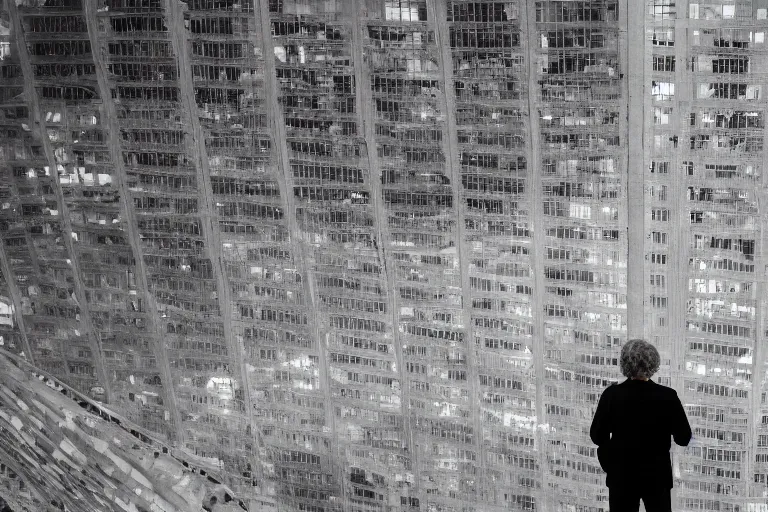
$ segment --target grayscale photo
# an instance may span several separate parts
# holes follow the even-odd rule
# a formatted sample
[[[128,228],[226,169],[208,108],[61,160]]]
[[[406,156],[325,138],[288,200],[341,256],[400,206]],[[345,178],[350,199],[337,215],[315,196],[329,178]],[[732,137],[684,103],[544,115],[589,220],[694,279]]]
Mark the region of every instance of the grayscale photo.
[[[768,512],[768,88],[768,0],[0,0],[0,512]]]

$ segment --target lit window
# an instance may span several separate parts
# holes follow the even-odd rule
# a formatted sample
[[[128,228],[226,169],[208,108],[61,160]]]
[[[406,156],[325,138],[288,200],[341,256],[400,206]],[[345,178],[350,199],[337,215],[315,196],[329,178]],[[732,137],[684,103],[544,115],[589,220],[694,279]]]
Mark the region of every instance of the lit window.
[[[674,96],[675,92],[675,84],[668,82],[660,82],[652,81],[652,91],[651,93],[655,100],[659,101],[670,100]]]
[[[674,27],[656,27],[654,29],[652,43],[656,46],[674,46],[675,42],[674,31]]]
[[[654,18],[659,19],[675,19],[675,0],[655,0],[650,7],[650,13]]]
[[[672,107],[654,107],[654,125],[665,125],[669,124],[670,116],[672,113]]]
[[[426,3],[406,0],[386,0],[385,5],[385,12],[386,20],[401,21],[426,21],[427,17],[426,12]]]

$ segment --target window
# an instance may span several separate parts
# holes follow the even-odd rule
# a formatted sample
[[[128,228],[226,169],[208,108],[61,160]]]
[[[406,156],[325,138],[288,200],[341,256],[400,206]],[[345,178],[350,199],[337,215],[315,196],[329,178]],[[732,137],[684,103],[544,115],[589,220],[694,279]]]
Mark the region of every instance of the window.
[[[761,112],[748,112],[738,111],[727,117],[725,114],[718,113],[715,117],[715,126],[718,128],[762,128],[763,126]]]
[[[669,19],[674,19],[676,14],[675,5],[675,0],[655,0],[649,7],[649,15],[652,15],[656,20]]]
[[[669,219],[669,210],[664,208],[652,208],[651,215],[653,221],[667,222]]]
[[[714,93],[710,97],[729,99],[739,99],[746,95],[746,84],[726,83],[717,83],[713,84],[710,84],[710,90],[714,89]]]
[[[749,72],[749,59],[746,57],[741,57],[733,58],[724,57],[720,58],[716,58],[712,60],[712,69],[713,73],[734,74],[743,74]]]
[[[542,47],[557,48],[584,48],[586,45],[586,37],[590,35],[584,28],[567,28],[554,31],[549,31],[546,38],[542,37]],[[596,33],[595,35],[601,35]]]
[[[652,91],[651,93],[654,99],[658,101],[662,101],[669,100],[673,98],[675,93],[675,84],[670,82],[662,82],[652,81]]]
[[[202,18],[192,19],[190,27],[191,32],[197,34],[215,34],[230,35],[235,33],[233,21],[231,18],[225,18]]]
[[[675,43],[674,28],[670,27],[655,27],[654,29],[652,43],[655,46],[674,46]]]
[[[653,55],[653,71],[674,72],[675,70],[675,57],[668,55]]]
[[[406,0],[386,0],[385,5],[385,10],[386,20],[399,21],[427,21],[427,13],[426,2],[422,2]]]
[[[665,125],[669,124],[670,120],[670,116],[673,111],[672,107],[654,107],[654,125]]]
[[[761,86],[741,83],[698,83],[698,98],[702,99],[711,98],[739,100],[757,100],[760,98]]]
[[[665,288],[665,276],[660,274],[651,274],[650,277],[650,285],[653,287],[661,288]]]
[[[588,2],[580,1],[550,1],[546,2],[536,2],[536,22],[568,22],[591,21],[615,21],[617,17],[616,3],[609,3],[603,8],[596,8]]]

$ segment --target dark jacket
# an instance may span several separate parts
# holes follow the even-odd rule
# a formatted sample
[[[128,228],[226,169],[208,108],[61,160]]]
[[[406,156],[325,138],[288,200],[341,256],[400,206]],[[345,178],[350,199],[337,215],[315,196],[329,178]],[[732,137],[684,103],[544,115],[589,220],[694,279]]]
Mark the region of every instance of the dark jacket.
[[[609,386],[601,395],[590,430],[591,439],[598,447],[597,454],[601,467],[607,474],[606,483],[607,487],[650,486],[672,489],[673,483],[670,450],[671,446],[670,435],[679,446],[687,446],[692,436],[691,428],[681,402],[674,389],[653,382],[628,379],[622,383]]]

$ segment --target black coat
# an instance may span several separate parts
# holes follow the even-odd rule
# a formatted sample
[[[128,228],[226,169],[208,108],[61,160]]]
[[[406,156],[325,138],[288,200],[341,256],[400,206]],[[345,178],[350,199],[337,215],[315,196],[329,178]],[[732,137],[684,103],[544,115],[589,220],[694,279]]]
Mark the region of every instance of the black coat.
[[[609,386],[601,395],[590,430],[591,439],[598,447],[597,454],[601,467],[607,474],[606,483],[607,487],[648,486],[672,489],[673,483],[670,455],[671,435],[679,446],[688,446],[692,436],[691,428],[681,402],[674,389],[653,382],[628,379],[622,383]]]

